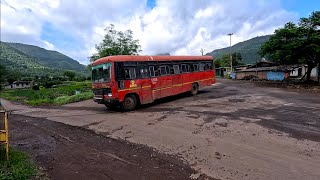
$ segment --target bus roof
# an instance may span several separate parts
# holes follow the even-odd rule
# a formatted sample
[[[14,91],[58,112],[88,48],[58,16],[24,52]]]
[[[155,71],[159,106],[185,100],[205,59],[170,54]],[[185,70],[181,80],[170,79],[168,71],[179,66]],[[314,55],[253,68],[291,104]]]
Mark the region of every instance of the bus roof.
[[[170,61],[187,60],[185,61],[192,60],[200,60],[198,61],[205,60],[213,60],[213,57],[211,56],[145,56],[127,55],[120,55],[116,56],[110,56],[101,58],[97,60],[92,63],[93,66],[109,62],[121,62],[140,61],[151,61],[149,62],[156,61]]]

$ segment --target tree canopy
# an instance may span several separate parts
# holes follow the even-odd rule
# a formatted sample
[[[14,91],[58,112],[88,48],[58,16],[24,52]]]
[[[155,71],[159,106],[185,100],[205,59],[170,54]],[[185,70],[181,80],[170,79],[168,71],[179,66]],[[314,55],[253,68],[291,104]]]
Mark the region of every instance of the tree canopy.
[[[102,41],[99,45],[96,45],[96,50],[97,48],[98,54],[91,55],[91,60],[93,61],[99,59],[99,58],[114,55],[138,55],[139,52],[141,52],[141,47],[139,44],[139,40],[135,39],[133,39],[133,32],[130,30],[123,31],[119,31],[115,30],[115,25],[111,24],[104,29],[106,33],[103,40]]]
[[[229,67],[230,65],[230,56],[228,54],[224,54],[222,57],[218,58],[214,61],[215,65],[216,68],[221,67]],[[232,65],[235,66],[244,65],[244,63],[242,61],[242,57],[240,53],[236,52],[232,53]]]
[[[65,71],[64,74],[64,76],[68,77],[69,80],[72,81],[76,75],[76,73],[72,71]]]
[[[4,78],[7,72],[5,66],[0,64],[0,83],[4,82],[4,79],[6,78]]]
[[[295,24],[291,22],[288,23],[282,28],[275,30],[275,32],[265,44],[261,47],[260,54],[275,62],[285,65],[302,64],[308,64],[307,81],[310,81],[310,76],[312,69],[318,65],[320,66],[320,11],[316,11],[311,14],[308,18],[301,18],[298,24]]]

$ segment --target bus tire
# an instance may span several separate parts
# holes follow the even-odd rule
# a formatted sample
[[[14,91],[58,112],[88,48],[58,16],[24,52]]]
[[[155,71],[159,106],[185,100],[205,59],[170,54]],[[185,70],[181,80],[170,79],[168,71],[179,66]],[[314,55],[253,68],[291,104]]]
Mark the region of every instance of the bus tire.
[[[121,108],[125,111],[131,111],[135,109],[138,103],[136,96],[132,94],[129,95],[127,95],[124,99],[122,103],[121,101]]]
[[[192,95],[197,95],[199,90],[199,87],[197,83],[193,83],[192,85],[191,92]]]

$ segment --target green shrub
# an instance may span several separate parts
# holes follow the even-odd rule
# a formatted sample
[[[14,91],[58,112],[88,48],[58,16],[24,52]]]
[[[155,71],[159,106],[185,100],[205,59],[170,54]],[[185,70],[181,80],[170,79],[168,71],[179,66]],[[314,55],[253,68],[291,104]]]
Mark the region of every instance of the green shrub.
[[[56,99],[60,97],[67,97],[72,96],[74,95],[76,90],[80,90],[80,97],[84,96],[81,94],[92,94],[91,87],[91,82],[86,81],[88,82],[67,82],[64,84],[60,84],[55,87],[49,88],[45,88],[41,87],[40,90],[34,91],[36,90],[28,89],[17,89],[5,90],[1,92],[0,97],[2,97],[9,100],[20,101],[27,103],[27,104],[36,106],[44,104],[50,104],[57,100]],[[68,100],[68,101],[72,101],[74,102],[78,100],[76,99],[72,100]],[[61,101],[60,99],[59,102]]]
[[[4,157],[0,157],[0,179],[10,180],[25,179],[30,179],[33,177],[37,174],[37,170],[35,165],[29,160],[29,156],[25,153],[12,149],[10,149],[9,154],[9,161],[6,161]],[[1,155],[5,155],[5,151],[3,147],[0,147]]]
[[[75,102],[77,102],[89,99],[93,97],[93,93],[91,92],[87,92],[83,93],[77,94],[70,96],[62,96],[57,98],[53,101],[55,105],[56,104],[61,105],[70,103]]]

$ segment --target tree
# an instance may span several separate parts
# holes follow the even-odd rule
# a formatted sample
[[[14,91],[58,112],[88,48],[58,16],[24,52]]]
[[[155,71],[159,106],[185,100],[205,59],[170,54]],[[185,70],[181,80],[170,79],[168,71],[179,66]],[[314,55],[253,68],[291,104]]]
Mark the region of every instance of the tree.
[[[6,67],[5,66],[0,64],[0,85],[3,81],[4,83],[6,72],[7,74]]]
[[[216,68],[221,67],[229,67],[230,65],[230,55],[226,54],[225,53],[222,57],[218,58],[214,61],[215,65]],[[233,53],[232,54],[232,65],[235,66],[243,65],[245,63],[242,63],[242,57],[240,53],[235,52]]]
[[[72,81],[76,75],[76,73],[72,71],[65,71],[64,74],[64,76],[68,77],[69,80]]]
[[[140,51],[141,53],[141,47],[139,44],[139,40],[137,40],[133,39],[133,32],[130,30],[123,31],[119,31],[115,30],[114,25],[110,23],[110,26],[106,27],[105,30],[106,33],[102,42],[98,45],[96,45],[96,50],[97,48],[98,53],[91,56],[91,60],[94,61],[98,59],[99,58],[114,55],[137,55]]]
[[[307,76],[307,81],[310,81],[312,69],[318,65],[320,66],[320,11],[316,11],[311,14],[308,18],[301,18],[297,25],[291,22],[288,23],[282,28],[275,30],[275,34],[271,36],[269,40],[261,47],[260,54],[275,62],[285,65],[291,65],[301,63],[308,65]]]

